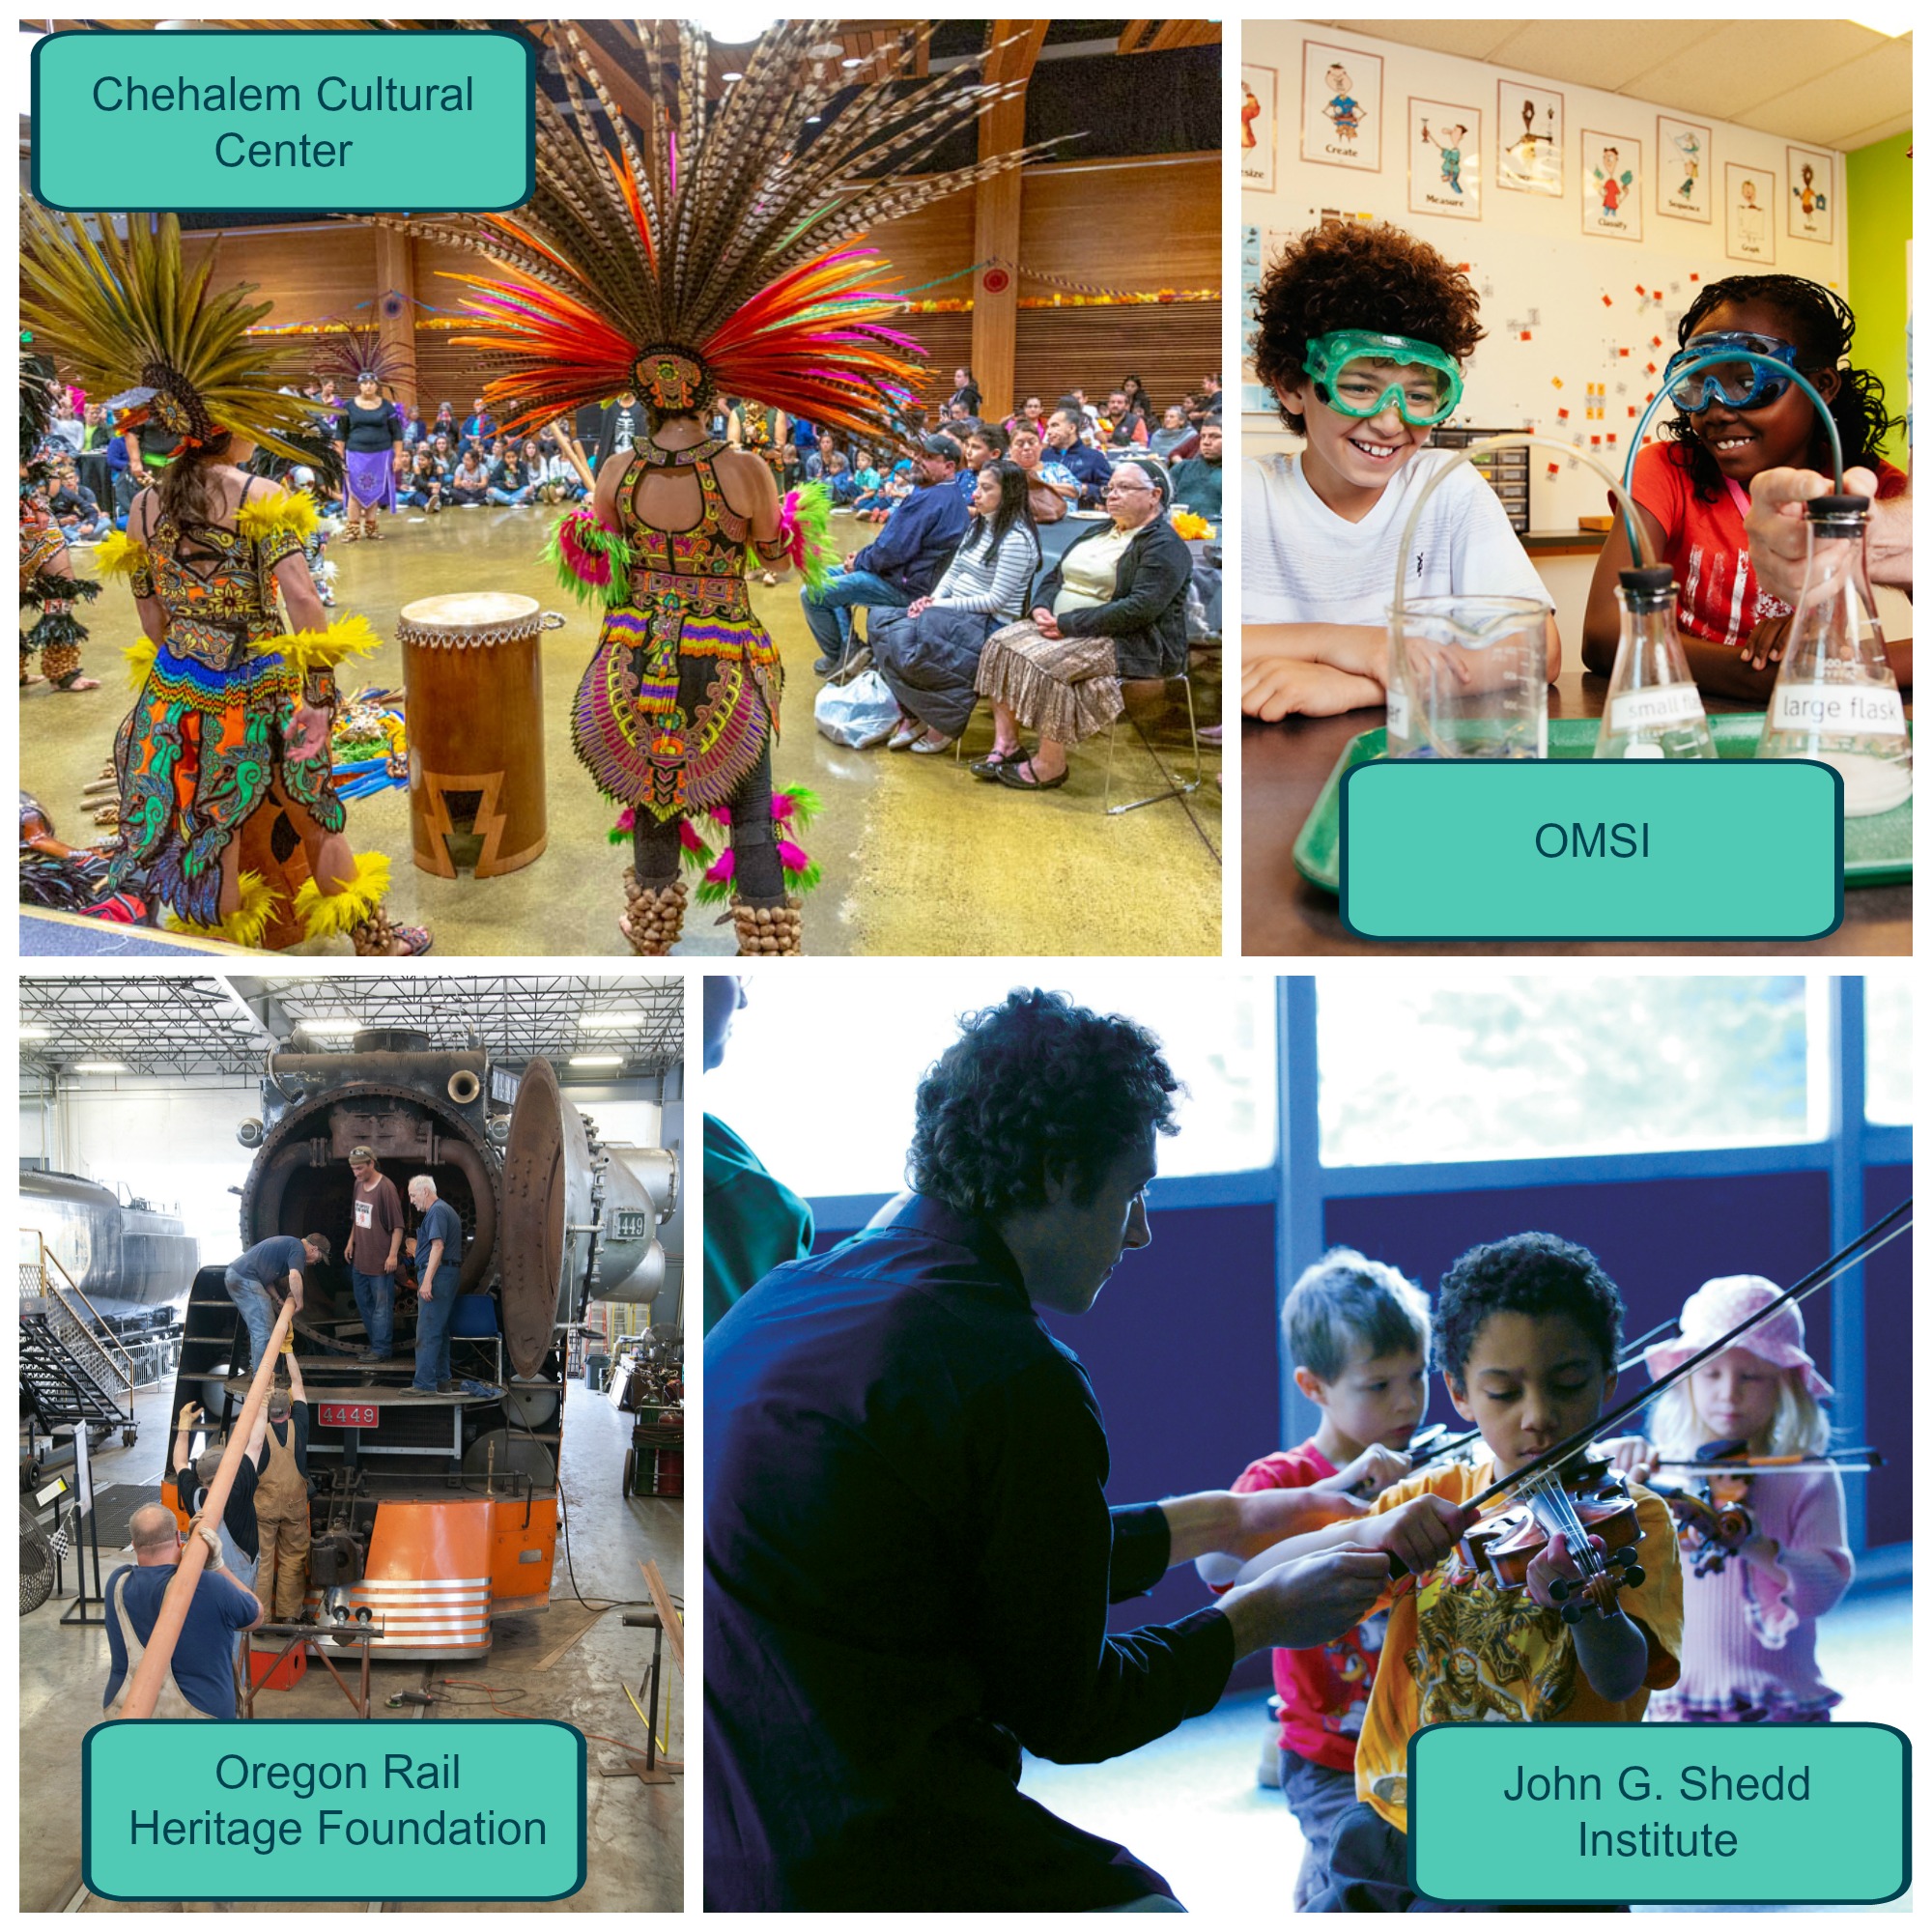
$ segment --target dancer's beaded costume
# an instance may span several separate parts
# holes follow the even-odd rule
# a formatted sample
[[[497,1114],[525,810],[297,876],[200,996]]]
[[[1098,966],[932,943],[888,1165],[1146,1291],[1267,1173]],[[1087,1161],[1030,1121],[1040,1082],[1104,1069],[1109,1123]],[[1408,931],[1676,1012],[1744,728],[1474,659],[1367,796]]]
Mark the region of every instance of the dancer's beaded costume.
[[[491,259],[502,278],[465,277],[476,328],[456,343],[487,352],[498,371],[484,392],[511,436],[626,391],[638,393],[653,422],[704,415],[717,392],[741,397],[741,427],[765,463],[775,459],[776,414],[867,436],[897,435],[916,393],[918,345],[892,326],[904,302],[880,284],[888,265],[863,244],[867,231],[1038,156],[1033,149],[921,175],[935,149],[1022,84],[980,82],[973,70],[922,72],[926,28],[877,55],[877,82],[854,85],[825,21],[786,20],[759,40],[720,99],[709,99],[710,46],[691,23],[643,23],[625,102],[649,104],[637,129],[599,69],[613,57],[579,24],[554,28],[565,101],[536,94],[535,190],[513,213],[377,219]],[[732,802],[733,849],[771,838],[756,818],[801,824],[803,793],[771,795],[760,775],[778,716],[779,667],[769,639],[752,617],[742,577],[747,533],[716,488],[716,442],[675,452],[639,442],[638,466],[692,464],[705,495],[703,520],[688,532],[653,531],[637,514],[631,478],[613,529],[583,509],[563,520],[552,552],[566,581],[600,592],[611,607],[574,717],[578,749],[603,791],[631,808],[638,844],[625,929],[638,951],[668,951],[682,916],[682,889],[657,869],[664,825]],[[798,950],[798,902],[733,878],[740,945],[746,952]],[[782,536],[758,542],[762,554],[823,569],[825,507],[812,491],[789,503]],[[781,838],[786,881],[803,891],[816,870]],[[732,876],[723,859],[708,871],[699,897]]]
[[[675,452],[639,440],[619,499],[622,531],[631,554],[628,598],[608,608],[598,649],[579,688],[573,717],[573,745],[604,796],[666,821],[728,806],[753,773],[778,727],[783,675],[776,647],[752,611],[744,576],[750,526],[725,501],[713,462],[725,445],[713,440]],[[691,529],[671,533],[650,526],[635,511],[636,490],[649,469],[690,469],[701,487],[702,516]]]
[[[269,647],[286,632],[277,603],[273,571],[284,558],[302,555],[315,512],[305,497],[252,485],[234,529],[204,524],[182,530],[165,514],[156,518],[145,545],[131,541],[108,562],[138,597],[157,597],[167,613],[166,633],[116,744],[123,842],[113,883],[145,874],[155,895],[184,921],[207,928],[218,924],[222,853],[256,812],[296,807],[328,834],[344,828],[345,810],[333,793],[327,734],[306,758],[290,755],[297,707],[333,708],[333,671],[320,665],[304,675],[290,657]],[[305,873],[281,867],[269,878],[280,914],[289,914]]]
[[[360,854],[326,893],[309,873],[309,854],[344,829],[344,810],[332,787],[328,736],[297,729],[298,708],[333,712],[333,667],[380,642],[360,618],[290,635],[278,608],[274,570],[302,553],[318,518],[311,498],[249,479],[232,521],[179,526],[164,500],[191,501],[193,472],[174,467],[155,493],[137,497],[128,536],[111,535],[96,552],[99,576],[126,578],[136,598],[157,600],[165,614],[165,636],[128,651],[139,696],[116,741],[122,841],[110,870],[116,887],[136,879],[183,923],[250,947],[348,934],[358,952],[388,952],[394,932],[381,912],[389,864],[381,854]],[[284,385],[300,368],[296,349],[249,336],[271,305],[247,303],[250,287],[210,287],[215,253],[185,263],[177,216],[57,214],[21,193],[22,320],[112,412],[119,434],[138,437],[146,465],[216,465],[234,439],[329,475],[334,453],[305,402]],[[224,913],[225,859],[234,846],[234,901]],[[409,950],[423,951],[428,936],[404,932]],[[305,756],[290,751],[312,734],[320,741]]]

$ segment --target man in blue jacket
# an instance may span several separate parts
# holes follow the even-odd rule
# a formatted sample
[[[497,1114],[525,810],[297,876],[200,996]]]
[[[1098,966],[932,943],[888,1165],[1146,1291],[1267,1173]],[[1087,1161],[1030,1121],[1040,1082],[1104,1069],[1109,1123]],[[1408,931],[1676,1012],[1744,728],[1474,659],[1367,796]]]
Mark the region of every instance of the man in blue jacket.
[[[1112,468],[1102,452],[1081,440],[1080,422],[1070,408],[1063,404],[1048,420],[1045,440],[1052,459],[1066,468],[1081,487],[1080,506],[1093,507],[1100,504]]]
[[[916,488],[895,508],[874,542],[852,554],[820,589],[800,592],[806,621],[822,652],[813,667],[819,676],[861,668],[870,659],[867,648],[852,651],[852,609],[856,607],[905,608],[933,589],[965,534],[969,521],[967,504],[954,482],[965,458],[961,444],[950,435],[923,436],[915,452]]]

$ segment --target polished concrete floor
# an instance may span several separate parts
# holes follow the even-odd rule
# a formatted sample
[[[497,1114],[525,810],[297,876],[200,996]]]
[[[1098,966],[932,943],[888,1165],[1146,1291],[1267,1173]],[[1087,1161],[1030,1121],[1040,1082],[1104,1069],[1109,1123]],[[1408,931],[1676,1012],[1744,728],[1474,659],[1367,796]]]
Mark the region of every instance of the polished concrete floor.
[[[1256,1775],[1264,1746],[1276,1733],[1263,1691],[1230,1692],[1211,1713],[1183,1723],[1166,1737],[1112,1761],[1091,1765],[1056,1765],[1027,1756],[1021,1789],[1074,1826],[1120,1843],[1165,1877],[1183,1907],[1235,1925],[1287,1913],[1306,1843],[1279,1790],[1260,1787]],[[1912,1608],[1910,1588],[1894,1587],[1854,1596],[1818,1624],[1817,1657],[1821,1673],[1843,1696],[1835,1720],[1898,1723],[1912,1675]],[[1829,1909],[1911,1912],[1911,1891],[1881,1907]],[[1706,1909],[1695,1906],[1635,1907],[1640,1912]]]
[[[677,1912],[683,1908],[684,1781],[647,1786],[631,1775],[603,1776],[600,1769],[643,1748],[643,1728],[625,1691],[639,1692],[650,1659],[650,1632],[624,1628],[622,1609],[606,1610],[573,1647],[545,1669],[542,1662],[590,1617],[579,1605],[570,1579],[590,1602],[629,1602],[646,1595],[639,1564],[654,1558],[674,1597],[683,1599],[683,1503],[623,1495],[621,1473],[632,1419],[573,1381],[566,1401],[562,1469],[572,1569],[557,1559],[550,1612],[498,1621],[489,1655],[441,1666],[394,1662],[372,1666],[372,1721],[437,1724],[495,1715],[485,1685],[504,1713],[553,1719],[575,1725],[588,1736],[588,1883],[570,1899],[493,1908],[519,1911]],[[20,1909],[24,1912],[141,1912],[166,1908],[107,1902],[80,1889],[80,1738],[99,1718],[109,1649],[100,1628],[62,1627],[58,1618],[72,1603],[71,1562],[63,1573],[68,1596],[52,1600],[20,1621]],[[166,1441],[168,1389],[137,1397],[138,1439],[132,1449],[103,1448],[94,1458],[96,1483],[157,1486]],[[354,1714],[327,1671],[313,1662],[294,1690],[259,1695],[258,1716],[295,1719],[345,1719]],[[658,1731],[667,1756],[684,1758],[686,1690],[667,1652]],[[465,1680],[461,1686],[429,1686],[441,1701],[429,1709],[387,1709],[386,1697],[444,1675]],[[486,1904],[397,1905],[397,1911],[492,1911]],[[264,1905],[278,1912],[346,1912],[357,1905]],[[123,1558],[101,1550],[102,1582]]]
[[[1221,949],[1220,791],[1214,776],[1195,795],[1110,817],[1103,810],[1106,740],[1079,749],[1065,787],[1034,797],[978,781],[952,760],[837,748],[813,729],[814,646],[802,619],[795,578],[753,586],[754,607],[780,644],[788,676],[776,775],[817,791],[825,810],[803,841],[825,874],[807,906],[806,951],[823,954],[1218,954]],[[421,597],[476,590],[526,593],[569,617],[543,644],[550,849],[529,867],[497,879],[440,879],[411,865],[407,793],[393,789],[350,807],[351,842],[395,859],[394,913],[435,928],[438,956],[620,954],[621,872],[629,854],[606,841],[615,814],[592,788],[569,746],[569,705],[597,636],[593,617],[564,597],[540,554],[554,511],[480,507],[386,521],[381,544],[331,543],[339,612],[358,611],[391,640],[398,608]],[[90,611],[89,670],[103,681],[97,694],[56,694],[43,683],[22,696],[21,783],[42,800],[69,839],[91,837],[81,788],[102,770],[128,701],[119,650],[139,635],[126,589],[110,584]],[[1162,788],[1141,729],[1122,724],[1115,797],[1134,797]],[[730,926],[695,908],[679,954],[734,952]],[[344,682],[402,687],[401,649],[392,641]],[[1156,731],[1164,759],[1187,759],[1184,723]],[[966,738],[970,756],[991,743],[983,709]],[[856,546],[866,535],[843,514],[834,522],[840,545]],[[295,949],[301,953],[345,954],[347,942],[327,939]],[[90,575],[90,552],[79,551],[75,568]],[[1218,775],[1219,750],[1206,753],[1208,771]]]

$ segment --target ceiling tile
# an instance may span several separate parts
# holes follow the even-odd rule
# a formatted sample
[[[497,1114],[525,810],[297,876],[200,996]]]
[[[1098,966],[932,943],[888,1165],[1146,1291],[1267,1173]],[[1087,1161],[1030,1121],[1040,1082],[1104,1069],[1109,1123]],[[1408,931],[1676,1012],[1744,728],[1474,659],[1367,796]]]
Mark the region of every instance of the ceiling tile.
[[[1723,24],[1707,50],[1715,57],[1700,65],[1702,71],[1690,73],[1667,52],[1644,65],[1622,90],[1670,105],[1694,103],[1685,90],[1701,88],[1701,110],[1753,125],[1750,110],[1890,45],[1882,35],[1847,20],[1767,21]]]
[[[1403,20],[1311,21],[1303,24],[1411,45],[1475,60],[1492,60],[1494,49],[1510,39],[1518,24],[1511,21],[1444,19]]]

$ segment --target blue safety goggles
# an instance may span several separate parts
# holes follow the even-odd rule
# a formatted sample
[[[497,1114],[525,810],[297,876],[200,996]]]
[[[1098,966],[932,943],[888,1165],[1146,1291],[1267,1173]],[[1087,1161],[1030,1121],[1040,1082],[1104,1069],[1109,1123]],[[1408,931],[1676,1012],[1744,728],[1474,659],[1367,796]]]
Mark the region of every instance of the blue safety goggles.
[[[1779,399],[1790,387],[1799,367],[1796,346],[1778,338],[1742,331],[1713,331],[1693,335],[1666,365],[1662,383],[1672,403],[1685,413],[1699,413],[1717,403],[1733,410],[1747,411],[1766,407]],[[1765,356],[1786,366],[1793,375],[1784,375],[1750,357]],[[1747,352],[1736,360],[1704,360],[1728,351]]]

